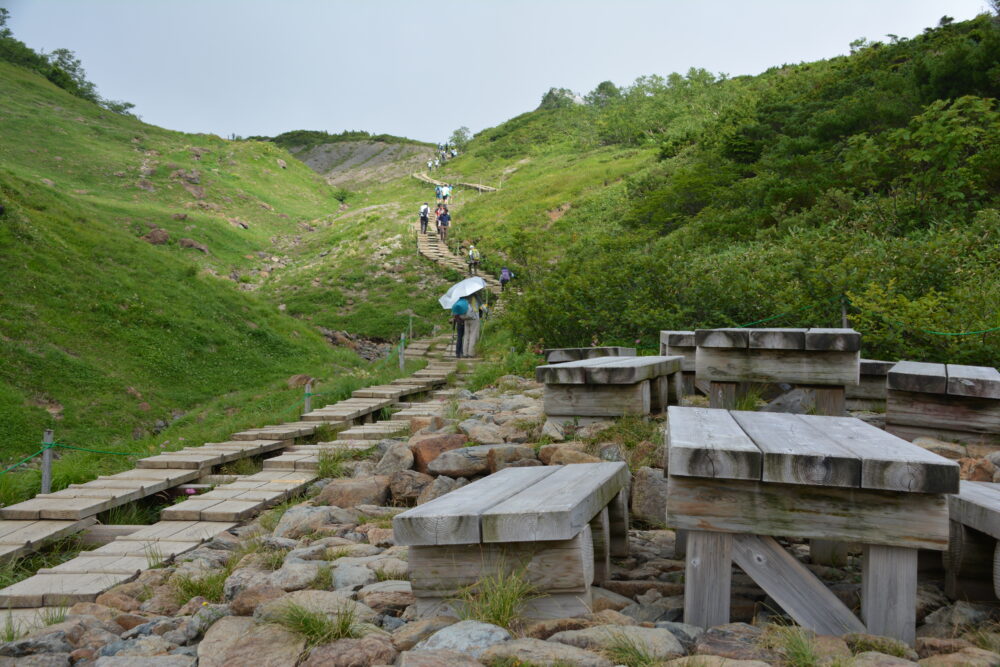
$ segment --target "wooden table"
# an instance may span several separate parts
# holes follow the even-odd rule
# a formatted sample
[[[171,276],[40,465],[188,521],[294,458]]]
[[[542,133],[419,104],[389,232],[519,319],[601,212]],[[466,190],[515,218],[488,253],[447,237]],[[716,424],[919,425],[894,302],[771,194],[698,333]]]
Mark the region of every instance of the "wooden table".
[[[636,347],[608,346],[594,347],[570,348],[551,348],[543,350],[546,362],[550,364],[604,357],[636,357]]]
[[[696,354],[696,380],[710,382],[710,406],[730,409],[736,407],[737,385],[745,382],[786,383],[809,388],[815,392],[816,411],[820,414],[840,416],[845,414],[845,385],[858,385],[860,377],[860,334],[852,329],[731,328],[727,329],[700,329],[695,332]]]
[[[948,543],[948,495],[959,490],[959,465],[856,419],[848,418],[669,407],[666,465],[668,475],[667,522],[671,528],[688,530],[685,589],[685,623],[708,627],[729,622],[731,562],[738,564],[798,623],[824,635],[866,631],[914,642],[918,549],[945,550]],[[860,543],[863,549],[862,622],[805,567],[780,547],[774,536],[813,538]]]
[[[624,415],[647,415],[653,412],[663,412],[671,400],[678,402],[681,391],[681,356],[643,356],[639,357],[602,357],[536,367],[536,379],[545,384],[543,399],[544,411],[550,418],[567,420],[620,417]]]

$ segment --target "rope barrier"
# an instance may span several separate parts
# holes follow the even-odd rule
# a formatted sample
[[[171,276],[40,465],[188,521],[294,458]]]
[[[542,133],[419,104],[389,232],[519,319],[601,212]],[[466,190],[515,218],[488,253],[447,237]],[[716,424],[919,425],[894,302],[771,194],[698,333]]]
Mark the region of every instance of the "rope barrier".
[[[62,443],[52,443],[51,447],[56,447],[64,449],[110,455],[129,456],[134,454],[134,452],[116,452],[103,450],[99,450],[80,447],[67,445]]]
[[[8,472],[29,461],[35,457],[41,454],[52,446],[47,444],[40,450],[32,454],[18,462],[10,466],[1,472],[0,471],[0,475],[6,474]]]

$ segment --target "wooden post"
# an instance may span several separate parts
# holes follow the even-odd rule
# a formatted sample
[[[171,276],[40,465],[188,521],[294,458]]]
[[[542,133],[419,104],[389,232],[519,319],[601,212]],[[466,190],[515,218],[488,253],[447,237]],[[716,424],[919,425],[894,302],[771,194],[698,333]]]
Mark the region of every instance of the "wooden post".
[[[589,522],[593,541],[594,563],[594,583],[601,586],[611,578],[610,557],[610,533],[609,510],[606,506]]]
[[[843,386],[812,386],[815,398],[815,410],[817,415],[830,416],[845,416],[846,412],[845,389]]]
[[[618,493],[608,506],[610,535],[609,542],[610,556],[616,558],[626,558],[629,553],[628,535],[629,521],[628,507],[629,497],[629,489],[627,487]]]
[[[721,382],[711,381],[709,390],[710,408],[736,409],[737,383],[733,382]]]
[[[413,332],[412,323],[413,319],[413,315],[411,313],[409,316],[409,327],[408,331],[409,337],[412,341]]]
[[[403,372],[405,365],[405,360],[404,356],[405,350],[406,333],[404,331],[401,335],[399,351],[399,370]]]
[[[731,576],[733,536],[728,533],[697,531],[689,531],[688,536],[685,581],[684,623],[706,628],[729,623],[730,611]]]
[[[869,633],[896,638],[912,646],[915,640],[917,572],[917,550],[909,548],[866,544],[863,548],[862,587],[862,616]]]
[[[41,493],[46,494],[51,493],[52,467],[52,451],[51,447],[46,447],[42,454],[42,466]],[[50,445],[54,442],[54,435],[52,429],[45,429],[43,436],[43,444]]]
[[[679,560],[685,558],[687,551],[688,531],[683,529],[675,529],[674,559]]]
[[[305,388],[304,406],[303,413],[307,413],[312,412],[312,385],[311,381],[306,383]]]

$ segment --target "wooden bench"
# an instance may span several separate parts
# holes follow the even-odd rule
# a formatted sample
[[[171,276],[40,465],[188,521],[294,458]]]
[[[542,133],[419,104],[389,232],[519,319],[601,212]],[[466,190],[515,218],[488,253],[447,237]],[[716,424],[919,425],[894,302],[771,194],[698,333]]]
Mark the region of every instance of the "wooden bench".
[[[608,346],[600,347],[564,348],[552,348],[542,350],[547,364],[558,363],[604,357],[636,357],[636,349],[630,347]]]
[[[592,582],[603,583],[610,575],[610,558],[627,556],[628,500],[629,472],[624,462],[599,463],[505,469],[394,517],[393,528],[396,544],[409,545],[409,576],[420,616],[432,616],[447,610],[461,591],[484,576],[501,571],[511,572],[523,568],[530,583],[545,595],[528,603],[523,613],[530,618],[558,618],[590,612]]]
[[[536,379],[544,384],[543,405],[546,416],[559,420],[567,420],[618,417],[625,415],[647,415],[653,412],[663,412],[671,400],[678,402],[681,391],[681,357],[657,356],[637,357],[607,357],[544,365],[536,367]]]
[[[856,419],[849,418],[669,407],[666,464],[668,483],[666,515],[669,527],[688,530],[685,587],[685,622],[705,628],[729,622],[731,567],[733,561],[760,585],[796,622],[821,634],[863,632],[894,637],[912,644],[915,638],[918,549],[945,550],[948,544],[948,495],[959,490],[959,465]],[[862,623],[828,588],[775,541],[774,536],[809,538],[861,543],[863,551],[862,580]]]
[[[1000,507],[1000,484],[963,481],[958,494],[949,497],[950,519],[949,547],[943,559],[946,572],[945,591],[948,596],[956,599],[987,600],[992,601],[1000,598]]]
[[[682,356],[683,392],[687,395],[693,395],[696,390],[696,347],[694,331],[662,330],[660,334],[660,355],[669,356]]]
[[[887,361],[860,359],[860,369],[859,385],[847,385],[845,395],[847,408],[851,410],[872,410],[881,411],[885,409],[887,396],[887,376],[890,369],[894,366],[895,362]]]
[[[852,329],[729,328],[700,330],[695,331],[697,380],[710,382],[710,407],[735,408],[738,384],[742,382],[787,383],[815,390],[816,413],[837,416],[845,414],[845,385],[858,385],[860,374],[860,334]]]
[[[1000,373],[995,368],[907,361],[900,361],[888,372],[887,383],[886,430],[908,440],[923,436],[966,443],[973,455],[980,456],[995,450],[1000,443]]]

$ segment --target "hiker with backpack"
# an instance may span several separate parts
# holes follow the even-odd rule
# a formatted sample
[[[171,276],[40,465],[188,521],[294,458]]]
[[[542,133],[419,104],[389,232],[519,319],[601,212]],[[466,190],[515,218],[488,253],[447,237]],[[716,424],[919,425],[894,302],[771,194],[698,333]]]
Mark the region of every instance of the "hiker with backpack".
[[[435,188],[436,201],[440,202],[442,198],[442,186],[438,184]]]
[[[445,184],[441,189],[442,200],[447,204],[452,190],[451,185]]]
[[[426,235],[429,221],[429,206],[427,202],[424,202],[419,210],[419,217],[421,233]]]
[[[515,276],[513,272],[507,267],[502,267],[500,273],[499,280],[501,287],[501,291],[505,291],[507,283],[511,281]]]
[[[469,276],[478,275],[478,269],[481,259],[481,254],[474,244],[469,247],[467,258],[467,262],[469,266]]]
[[[451,311],[452,314],[451,321],[456,331],[456,343],[455,354],[456,358],[461,358],[463,354],[465,323],[464,317],[470,309],[470,304],[466,298],[462,297],[452,306]]]
[[[450,224],[451,217],[448,211],[447,206],[443,206],[443,213],[440,214],[437,219],[439,235],[442,243],[446,243],[447,241],[448,228]]]
[[[480,310],[483,304],[480,299],[480,292],[477,292],[467,297],[468,307],[467,312],[462,316],[464,327],[464,338],[462,352],[462,356],[467,357],[474,357],[476,353],[476,345],[478,341],[480,326]]]

